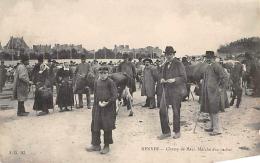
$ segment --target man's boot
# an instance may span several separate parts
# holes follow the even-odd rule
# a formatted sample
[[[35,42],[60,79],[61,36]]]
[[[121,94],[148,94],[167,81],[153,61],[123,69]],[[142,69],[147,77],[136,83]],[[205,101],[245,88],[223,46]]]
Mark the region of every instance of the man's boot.
[[[241,99],[237,99],[236,108],[239,108],[241,101]]]
[[[91,145],[91,146],[86,148],[86,151],[91,152],[96,151],[100,151],[101,150],[101,146],[99,145]]]
[[[104,148],[99,152],[102,154],[107,154],[109,151],[110,150],[109,145],[104,145]]]
[[[157,139],[162,140],[167,138],[171,136],[171,133],[166,133],[168,134],[161,134],[161,135],[157,137]]]
[[[180,138],[181,135],[179,131],[177,134],[176,132],[173,136],[174,139],[176,139]]]
[[[149,107],[150,101],[148,97],[147,96],[145,105],[141,106],[144,107]]]
[[[230,106],[233,106],[235,98],[232,98],[230,102]]]

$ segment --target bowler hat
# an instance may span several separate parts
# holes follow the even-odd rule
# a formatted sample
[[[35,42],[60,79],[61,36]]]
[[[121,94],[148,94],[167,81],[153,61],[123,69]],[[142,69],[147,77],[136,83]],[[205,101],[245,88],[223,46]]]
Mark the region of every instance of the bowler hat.
[[[175,54],[176,52],[172,46],[166,46],[165,51],[162,53],[169,54]]]
[[[208,58],[215,58],[216,56],[214,52],[215,51],[206,51],[205,57]]]
[[[150,58],[146,58],[143,60],[143,64],[144,63],[147,61],[151,63],[153,63],[153,62]]]

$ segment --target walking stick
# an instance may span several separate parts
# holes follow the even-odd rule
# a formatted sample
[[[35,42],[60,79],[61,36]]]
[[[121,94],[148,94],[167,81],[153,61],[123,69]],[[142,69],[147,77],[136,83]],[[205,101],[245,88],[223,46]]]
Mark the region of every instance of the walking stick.
[[[168,108],[167,107],[165,93],[165,88],[164,84],[162,84],[163,92],[162,93],[162,97],[164,101],[164,106],[166,110],[166,114],[167,116],[166,117],[169,124]]]
[[[193,131],[194,135],[196,132],[195,132],[197,124],[199,119],[200,111],[196,112],[195,113],[195,125]],[[199,104],[199,106],[200,106],[200,105]]]

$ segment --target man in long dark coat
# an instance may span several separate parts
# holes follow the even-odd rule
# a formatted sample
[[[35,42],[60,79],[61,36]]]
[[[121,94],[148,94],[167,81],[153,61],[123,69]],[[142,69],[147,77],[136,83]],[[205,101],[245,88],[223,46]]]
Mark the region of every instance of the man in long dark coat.
[[[112,130],[115,129],[116,111],[116,110],[117,88],[113,80],[109,78],[108,77],[108,71],[109,71],[108,67],[100,67],[99,70],[99,78],[96,80],[94,88],[94,103],[92,113],[91,131],[92,135],[91,146],[86,149],[86,150],[90,152],[95,151],[101,151],[100,154],[105,154],[109,152],[109,145],[114,143],[113,142],[112,135]],[[105,131],[104,132],[104,148],[101,150],[101,146],[100,147],[101,142],[100,138],[101,134],[101,130]]]
[[[163,95],[161,100],[160,113],[160,119],[161,123],[162,135],[159,136],[158,139],[164,139],[171,136],[171,133],[169,125],[168,110],[169,106],[171,106],[173,110],[173,130],[174,134],[173,138],[175,139],[180,138],[180,111],[182,98],[186,95],[187,91],[186,87],[186,83],[187,79],[184,65],[178,60],[174,57],[174,56],[176,52],[173,48],[172,46],[167,46],[164,53],[166,57],[167,61],[163,66],[161,83],[163,84]],[[162,101],[166,101],[163,104]]]
[[[90,64],[86,62],[86,57],[87,56],[83,55],[81,57],[81,63],[77,66],[75,71],[76,83],[75,82],[76,86],[74,93],[77,94],[78,94],[79,104],[78,108],[83,108],[83,94],[86,94],[87,104],[87,108],[90,109],[91,109],[90,89],[89,88],[86,84],[88,79],[87,78],[89,74],[91,69]]]
[[[219,112],[221,108],[221,94],[224,89],[225,91],[225,88],[227,84],[227,77],[225,74],[223,69],[220,64],[215,61],[215,57],[216,57],[213,51],[206,51],[206,55],[205,56],[206,62],[208,65],[206,71],[204,72],[202,86],[201,99],[200,97],[201,112],[208,113],[209,113],[210,119],[210,128],[205,129],[206,132],[210,132],[210,135],[213,136],[221,134],[220,122],[219,117]]]
[[[146,102],[144,106],[142,107],[150,107],[148,108],[152,109],[156,108],[155,97],[155,92],[156,76],[158,76],[154,73],[156,73],[156,68],[152,65],[152,60],[148,58],[147,58],[143,60],[145,67],[143,73],[143,82],[141,90],[141,96],[146,96]]]
[[[233,106],[235,99],[237,99],[236,105],[236,109],[237,107],[238,109],[242,99],[242,89],[241,85],[242,79],[243,65],[238,61],[236,61],[231,69],[230,74],[230,79],[232,91],[232,95],[231,99],[232,98],[230,102],[230,106]]]

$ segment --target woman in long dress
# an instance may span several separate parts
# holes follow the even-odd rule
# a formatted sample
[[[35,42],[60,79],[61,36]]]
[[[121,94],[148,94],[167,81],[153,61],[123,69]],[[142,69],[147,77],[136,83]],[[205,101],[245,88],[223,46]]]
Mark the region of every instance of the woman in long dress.
[[[36,86],[34,103],[33,110],[37,110],[36,111],[40,110],[43,111],[39,113],[38,116],[40,116],[45,115],[49,113],[49,110],[47,109],[53,109],[53,96],[52,87],[49,76],[49,69],[47,65],[43,63],[40,66],[40,67],[39,71],[34,74],[34,83]]]
[[[66,62],[65,62],[62,68],[59,69],[56,76],[56,79],[58,87],[56,103],[59,107],[60,108],[60,112],[67,111],[69,111],[68,106],[72,107],[74,105],[73,90],[72,80],[73,78],[73,73],[69,66],[70,65]]]

